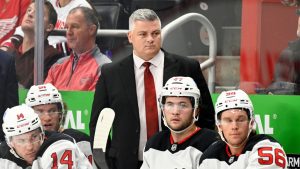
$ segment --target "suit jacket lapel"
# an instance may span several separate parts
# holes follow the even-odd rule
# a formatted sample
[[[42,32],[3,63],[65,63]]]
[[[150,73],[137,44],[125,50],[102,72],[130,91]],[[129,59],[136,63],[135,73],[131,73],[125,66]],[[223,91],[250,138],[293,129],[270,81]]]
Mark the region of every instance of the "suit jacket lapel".
[[[120,61],[120,66],[119,77],[121,77],[122,84],[119,85],[123,85],[123,88],[127,94],[128,101],[133,110],[135,115],[137,119],[139,119],[139,115],[137,99],[136,87],[135,78],[133,56],[131,55],[127,57],[121,62]]]
[[[170,54],[164,51],[165,58],[164,60],[164,64],[163,81],[163,85],[165,84],[167,80],[176,75],[178,75],[179,69],[180,71],[180,66],[177,62],[179,61],[173,57],[172,58],[172,54]]]

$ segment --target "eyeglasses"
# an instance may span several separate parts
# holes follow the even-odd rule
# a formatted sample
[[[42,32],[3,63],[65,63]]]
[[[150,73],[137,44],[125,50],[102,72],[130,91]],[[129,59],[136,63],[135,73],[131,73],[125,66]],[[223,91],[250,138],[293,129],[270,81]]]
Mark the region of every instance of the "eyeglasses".
[[[42,139],[42,133],[35,133],[37,134],[32,134],[29,139],[17,138],[14,139],[14,143],[15,143],[20,146],[26,146],[28,144],[34,144],[40,142]]]
[[[55,109],[51,110],[45,111],[41,111],[35,110],[35,114],[36,112],[39,116],[43,116],[47,113],[49,116],[53,116],[61,113],[57,110]]]
[[[224,119],[220,120],[220,124],[225,126],[226,124],[226,126],[231,125],[234,123],[239,126],[246,124],[248,121],[249,123],[249,120],[245,118],[240,118],[236,120],[228,119]]]
[[[176,106],[178,110],[182,111],[183,110],[187,110],[192,109],[194,108],[190,105],[186,103],[181,103],[177,104],[173,103],[167,103],[163,104],[163,109],[164,109],[168,111],[172,111],[176,109],[175,108]]]

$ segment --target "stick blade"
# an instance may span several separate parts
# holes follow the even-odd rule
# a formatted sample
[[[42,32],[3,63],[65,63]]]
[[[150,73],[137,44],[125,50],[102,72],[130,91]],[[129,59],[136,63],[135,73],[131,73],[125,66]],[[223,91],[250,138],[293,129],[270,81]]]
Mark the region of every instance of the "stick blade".
[[[107,142],[112,125],[114,120],[115,114],[114,110],[110,108],[104,108],[100,113],[98,120],[96,125],[94,138],[93,153],[95,163],[102,169],[108,169],[108,167],[105,158],[105,153]]]

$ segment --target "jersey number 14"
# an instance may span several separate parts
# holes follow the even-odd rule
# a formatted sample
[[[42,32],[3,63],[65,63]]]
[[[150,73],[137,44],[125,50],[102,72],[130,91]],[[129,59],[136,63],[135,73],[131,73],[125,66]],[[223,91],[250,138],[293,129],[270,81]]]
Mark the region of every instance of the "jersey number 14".
[[[72,169],[73,164],[72,157],[72,151],[70,150],[66,150],[61,157],[59,161],[61,163],[59,164],[66,165],[68,166],[68,169]],[[51,169],[57,169],[58,167],[58,160],[57,153],[52,153],[51,156],[53,160],[53,165]]]

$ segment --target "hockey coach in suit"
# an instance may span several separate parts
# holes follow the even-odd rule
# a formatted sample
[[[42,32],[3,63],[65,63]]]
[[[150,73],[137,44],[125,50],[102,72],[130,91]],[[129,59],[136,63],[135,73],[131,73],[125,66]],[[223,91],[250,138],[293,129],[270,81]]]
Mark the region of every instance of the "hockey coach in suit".
[[[108,143],[106,153],[108,164],[111,169],[136,169],[140,167],[142,162],[143,149],[149,136],[147,129],[151,127],[147,121],[147,104],[151,101],[144,101],[148,99],[147,93],[149,91],[144,89],[148,83],[144,70],[148,69],[152,74],[155,85],[151,87],[155,89],[156,97],[155,101],[157,104],[151,107],[157,108],[156,115],[158,120],[151,121],[151,125],[158,123],[157,131],[166,129],[161,124],[161,113],[158,106],[157,99],[162,87],[168,79],[174,76],[188,76],[193,78],[201,92],[202,108],[200,112],[199,121],[200,127],[214,129],[214,110],[210,94],[205,80],[202,74],[199,63],[195,60],[169,53],[161,49],[161,21],[154,11],[147,9],[138,9],[129,17],[129,26],[128,39],[133,47],[133,53],[130,55],[120,60],[104,65],[101,71],[101,75],[96,86],[90,122],[90,131],[91,141],[93,142],[97,120],[101,110],[106,107],[112,108],[115,112],[115,119],[112,128],[112,138]]]

